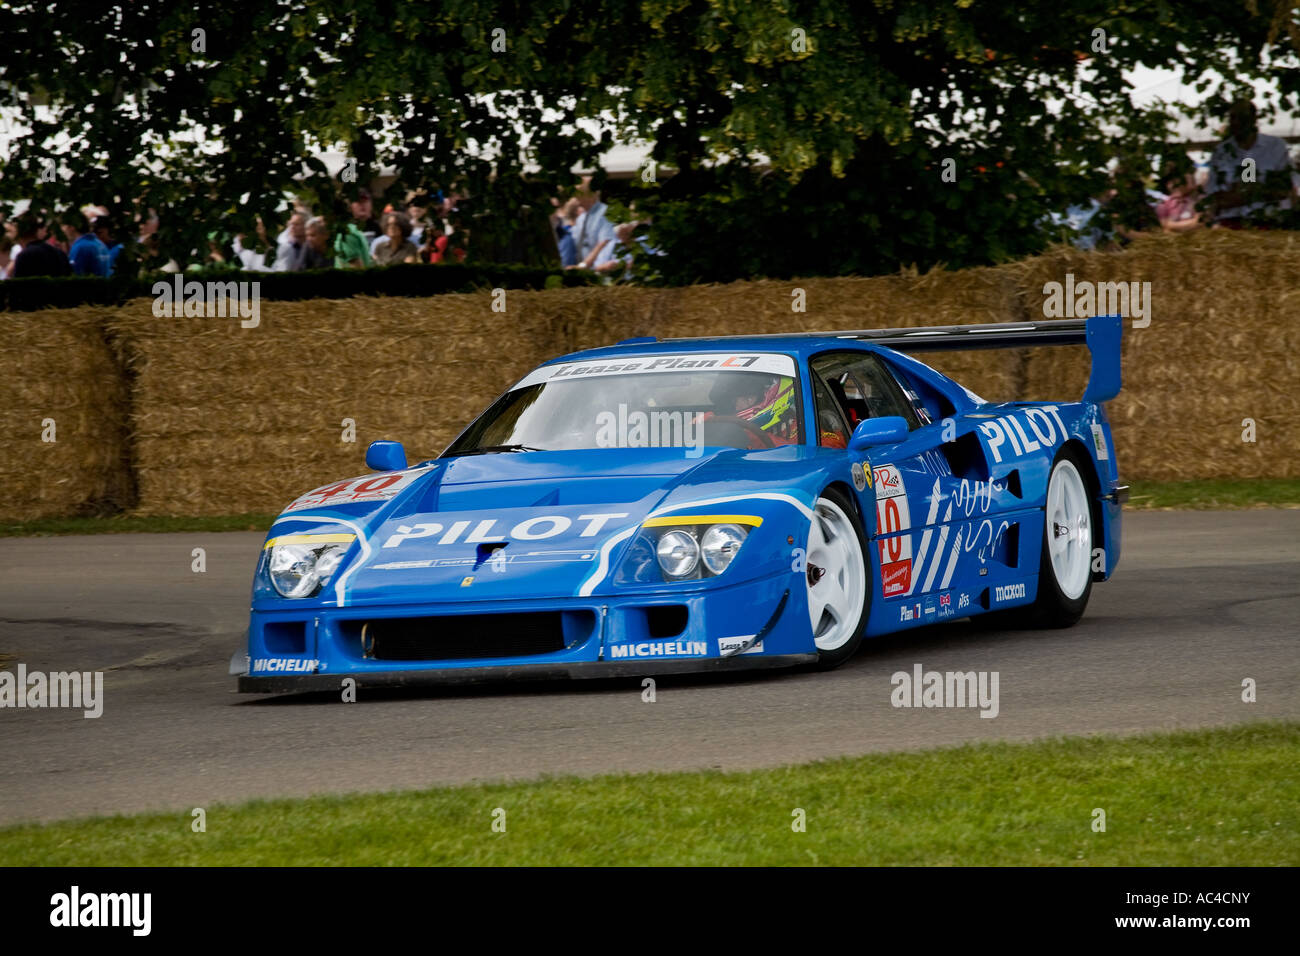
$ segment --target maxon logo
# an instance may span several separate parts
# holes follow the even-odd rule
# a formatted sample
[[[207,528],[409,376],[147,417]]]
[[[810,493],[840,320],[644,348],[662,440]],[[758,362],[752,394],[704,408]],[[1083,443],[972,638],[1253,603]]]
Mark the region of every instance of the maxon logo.
[[[995,597],[995,601],[999,603],[1010,600],[1018,599],[1022,599],[1026,597],[1026,586],[1023,582],[1015,584],[1002,586],[995,586],[994,591]]]

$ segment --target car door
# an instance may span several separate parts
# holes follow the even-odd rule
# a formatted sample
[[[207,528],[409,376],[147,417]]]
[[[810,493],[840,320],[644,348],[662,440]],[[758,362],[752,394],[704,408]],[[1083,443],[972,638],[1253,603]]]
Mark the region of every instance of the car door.
[[[944,591],[954,582],[965,543],[960,526],[975,490],[968,480],[964,486],[938,448],[943,428],[920,413],[886,362],[871,351],[845,350],[818,355],[809,362],[814,374],[814,395],[819,404],[832,401],[847,434],[867,418],[897,415],[907,421],[910,431],[905,441],[871,449],[867,458],[873,480],[860,496],[865,508],[874,508],[876,518],[874,539],[880,570],[880,597],[901,607],[894,614],[900,621],[926,623],[954,614],[958,600]],[[819,428],[824,415],[819,407]]]

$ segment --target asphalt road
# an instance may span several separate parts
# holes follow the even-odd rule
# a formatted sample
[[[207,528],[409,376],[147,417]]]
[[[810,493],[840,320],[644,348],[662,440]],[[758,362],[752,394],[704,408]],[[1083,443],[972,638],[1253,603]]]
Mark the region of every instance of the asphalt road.
[[[1045,735],[1185,728],[1300,716],[1300,510],[1209,513],[1147,513],[1126,515],[1125,553],[1115,580],[1095,588],[1087,615],[1074,629],[1047,632],[991,630],[960,621],[869,643],[837,672],[659,679],[655,703],[645,703],[637,680],[475,687],[365,696],[355,705],[328,698],[262,698],[236,695],[226,664],[245,627],[250,575],[263,537],[257,534],[114,535],[0,540],[0,651],[8,669],[104,671],[103,717],[85,720],[81,711],[0,708],[0,823],[146,810],[183,810],[250,798],[419,787],[460,781],[625,771],[756,767],[883,750],[931,747],[978,739],[1027,739]],[[989,670],[1000,674],[1000,709],[996,719],[980,718],[978,710],[893,708],[891,674],[919,663],[927,670]],[[1241,684],[1247,676],[1258,682],[1257,703],[1242,703]],[[206,550],[206,572],[191,571],[193,548]]]

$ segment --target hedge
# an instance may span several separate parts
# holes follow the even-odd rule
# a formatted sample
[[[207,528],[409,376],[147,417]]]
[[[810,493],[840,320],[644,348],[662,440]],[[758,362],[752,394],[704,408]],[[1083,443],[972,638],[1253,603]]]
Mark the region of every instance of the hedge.
[[[258,281],[260,301],[296,301],[310,299],[344,299],[360,296],[421,297],[496,288],[533,289],[580,286],[591,283],[591,277],[580,272],[496,264],[403,264],[360,270],[317,270],[293,273],[244,271],[226,268],[185,272],[184,278],[206,281]],[[153,296],[153,287],[158,281],[172,282],[172,273],[157,273],[141,278],[113,277],[31,277],[0,282],[0,311],[26,312],[49,308],[73,308],[84,305],[119,306],[130,300]]]

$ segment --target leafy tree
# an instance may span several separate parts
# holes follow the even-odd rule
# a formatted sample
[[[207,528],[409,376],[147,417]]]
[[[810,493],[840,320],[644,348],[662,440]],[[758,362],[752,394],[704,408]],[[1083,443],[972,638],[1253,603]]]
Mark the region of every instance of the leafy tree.
[[[1255,76],[1277,77],[1280,107],[1296,110],[1300,71],[1293,69],[1300,30],[1293,6],[1280,0],[1179,0],[1066,0],[1052,5],[940,0],[577,0],[532,3],[479,0],[231,0],[182,4],[145,0],[113,6],[51,0],[13,3],[0,13],[0,94],[18,113],[0,172],[0,200],[30,199],[38,209],[107,201],[127,220],[157,209],[161,253],[187,262],[212,233],[254,233],[257,215],[277,229],[287,215],[286,195],[305,194],[341,221],[349,196],[387,164],[400,171],[387,196],[400,200],[408,188],[433,185],[464,190],[473,256],[534,263],[553,255],[544,231],[551,199],[618,137],[652,140],[659,174],[624,198],[654,217],[655,273],[664,281],[722,280],[749,275],[873,273],[910,263],[968,265],[1031,253],[1044,243],[1043,216],[1106,188],[1106,165],[1119,151],[1149,158],[1164,151],[1170,112],[1134,109],[1123,73],[1138,65],[1183,67],[1191,77],[1229,77],[1199,118],[1216,113]],[[355,179],[332,178],[310,155],[340,144],[355,163]],[[605,130],[592,134],[578,121],[595,119]]]

